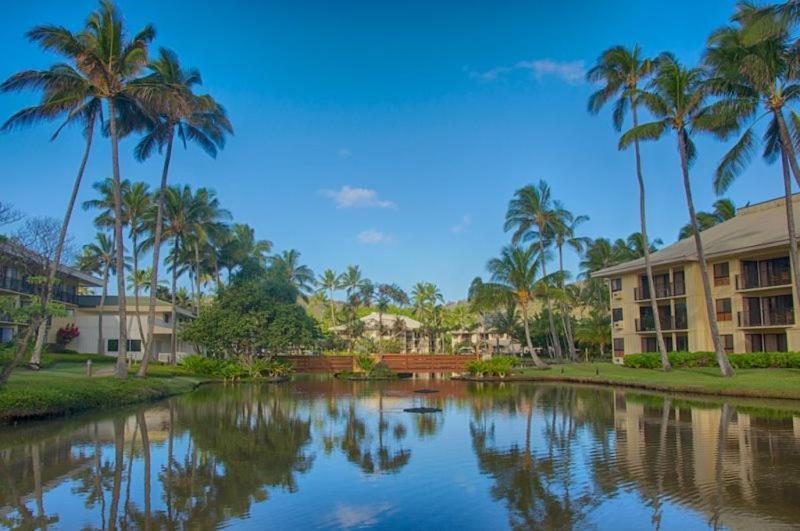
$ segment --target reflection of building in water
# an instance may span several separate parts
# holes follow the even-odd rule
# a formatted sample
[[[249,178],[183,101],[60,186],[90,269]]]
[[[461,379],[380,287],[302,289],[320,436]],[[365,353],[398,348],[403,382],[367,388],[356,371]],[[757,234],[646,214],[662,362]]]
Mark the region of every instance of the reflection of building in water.
[[[800,521],[800,505],[788,497],[800,489],[800,476],[787,472],[788,468],[800,466],[800,415],[780,418],[760,417],[737,411],[733,407],[677,402],[673,405],[670,400],[655,396],[633,396],[615,391],[614,402],[614,426],[616,434],[616,459],[619,471],[626,481],[634,480],[644,499],[676,500],[685,505],[708,514],[710,520],[737,528],[757,528]],[[665,427],[662,422],[665,415],[668,421]]]

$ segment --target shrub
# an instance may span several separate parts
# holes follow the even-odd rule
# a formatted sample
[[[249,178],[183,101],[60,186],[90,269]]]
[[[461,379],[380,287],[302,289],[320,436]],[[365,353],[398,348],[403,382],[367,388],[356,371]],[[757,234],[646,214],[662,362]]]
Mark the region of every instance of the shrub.
[[[388,340],[381,340],[379,343],[378,350],[382,350],[386,353],[399,353],[403,352],[404,348],[404,343],[397,339],[390,339]]]
[[[368,355],[359,355],[356,359],[356,364],[359,369],[364,372],[366,376],[370,376],[375,368],[377,363],[376,363],[375,359]]]
[[[763,368],[800,368],[800,353],[774,352],[735,354],[727,356],[734,369]],[[708,352],[673,352],[668,354],[670,362],[674,368],[685,368],[714,367],[718,366],[715,354]],[[644,353],[624,356],[624,366],[634,368],[661,369],[661,356],[657,353]]]
[[[63,349],[69,343],[80,335],[79,329],[73,324],[69,324],[59,329],[56,334],[56,344]]]
[[[516,365],[518,364],[519,360],[512,356],[496,356],[487,361],[477,360],[469,362],[466,367],[467,371],[472,375],[482,377],[487,375],[491,376],[495,376],[503,378],[510,375]]]
[[[181,361],[181,365],[188,371],[195,374],[210,376],[221,376],[228,363],[222,359],[210,358],[199,355],[192,355],[186,357]]]

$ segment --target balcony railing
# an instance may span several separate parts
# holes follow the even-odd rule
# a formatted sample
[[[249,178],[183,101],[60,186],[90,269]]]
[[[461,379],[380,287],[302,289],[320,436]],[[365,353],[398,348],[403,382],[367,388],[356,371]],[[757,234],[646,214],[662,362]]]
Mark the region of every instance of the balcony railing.
[[[41,292],[42,286],[37,284],[33,284],[24,279],[17,278],[6,276],[0,277],[0,289],[4,289],[21,293],[33,295],[37,295]],[[53,285],[52,295],[53,299],[62,302],[77,304],[78,300],[78,295],[73,291],[65,289],[63,286]]]
[[[736,290],[745,290],[763,288],[788,286],[792,284],[790,271],[785,271],[775,272],[761,275],[757,274],[736,274]]]
[[[779,326],[793,326],[795,322],[794,311],[791,309],[781,311],[762,312],[750,311],[738,312],[737,317],[738,327]]]
[[[657,284],[655,287],[656,299],[685,295],[685,283],[667,283],[665,284]],[[650,299],[650,289],[646,286],[634,287],[634,300],[639,301],[645,301]]]
[[[668,316],[662,316],[660,320],[661,329],[665,331],[682,330],[688,329],[688,321],[686,316],[682,315],[672,315]],[[655,323],[653,317],[645,317],[644,319],[635,319],[635,327],[637,332],[655,332]]]

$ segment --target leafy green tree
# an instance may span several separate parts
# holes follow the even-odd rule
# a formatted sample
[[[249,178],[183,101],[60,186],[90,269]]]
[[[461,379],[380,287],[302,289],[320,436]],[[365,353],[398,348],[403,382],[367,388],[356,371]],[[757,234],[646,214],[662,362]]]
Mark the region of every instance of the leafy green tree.
[[[576,336],[579,341],[586,345],[597,346],[601,358],[605,356],[605,347],[611,343],[611,322],[608,315],[595,311],[591,311],[589,316],[581,320],[578,324],[576,331]]]
[[[244,278],[235,278],[233,283],[196,319],[184,327],[182,334],[185,339],[204,346],[210,356],[225,358],[242,355],[252,361],[254,357],[281,353],[311,347],[320,335],[315,322],[297,303],[298,291],[280,271],[276,270],[263,271]]]
[[[587,79],[603,86],[591,95],[588,104],[589,112],[596,115],[606,103],[616,99],[612,116],[616,131],[621,131],[629,111],[634,130],[639,127],[638,109],[642,99],[640,85],[651,77],[654,66],[653,61],[643,57],[639,44],[630,49],[620,46],[615,46],[603,52],[594,67],[587,72]],[[646,191],[641,162],[639,138],[633,138],[633,144],[636,173],[639,195],[640,230],[644,242],[649,241],[647,227],[646,204]],[[643,244],[642,249],[644,257],[647,284],[651,295],[650,304],[653,315],[658,315],[649,246]],[[662,366],[665,371],[671,370],[660,321],[655,319],[655,329],[658,348],[661,356]]]
[[[696,149],[691,137],[691,132],[695,129],[707,128],[705,109],[708,93],[704,85],[706,78],[704,71],[697,68],[688,68],[682,65],[670,54],[662,54],[658,60],[658,69],[646,92],[640,96],[641,100],[655,117],[655,121],[635,126],[624,134],[620,141],[620,148],[625,148],[637,140],[657,140],[672,130],[676,134],[684,190],[691,223],[693,227],[695,244],[703,286],[708,321],[716,355],[722,375],[727,377],[733,375],[733,369],[724,351],[720,338],[706,260],[692,194],[689,171],[690,165],[696,157]],[[662,352],[662,364],[667,371],[667,366]],[[655,296],[655,292],[651,290],[652,300]],[[659,319],[653,319],[657,324]]]
[[[516,191],[513,198],[509,203],[505,220],[504,231],[513,230],[512,243],[529,242],[537,245],[541,257],[539,261],[543,278],[548,277],[546,265],[548,257],[547,250],[552,243],[552,237],[558,224],[564,216],[564,209],[558,201],[553,200],[550,188],[545,181],[541,180],[537,185],[528,185]],[[548,318],[549,329],[553,346],[557,357],[562,358],[561,346],[556,329],[550,303],[549,297],[544,297],[544,304]]]
[[[253,228],[246,224],[234,223],[219,249],[219,265],[227,270],[229,281],[235,269],[249,262],[254,262],[262,266],[266,263],[268,255],[271,251],[273,246],[271,241],[257,239]]]

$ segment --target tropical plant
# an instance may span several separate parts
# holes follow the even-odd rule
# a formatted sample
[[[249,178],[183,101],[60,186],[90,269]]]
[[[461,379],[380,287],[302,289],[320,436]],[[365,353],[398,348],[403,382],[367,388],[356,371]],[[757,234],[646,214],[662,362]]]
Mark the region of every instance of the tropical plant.
[[[609,315],[595,311],[591,311],[589,316],[581,320],[578,324],[576,331],[576,337],[581,343],[597,347],[601,357],[605,357],[605,347],[611,343],[611,323]]]
[[[428,343],[430,348],[436,351],[436,332],[438,321],[440,316],[437,308],[444,302],[443,297],[439,289],[435,284],[428,282],[419,282],[412,287],[411,300],[415,316],[421,321],[428,335]]]
[[[160,252],[168,189],[168,180],[174,139],[176,134],[186,147],[187,142],[195,143],[210,156],[215,157],[219,149],[224,147],[226,134],[232,134],[233,130],[224,108],[208,95],[197,95],[193,90],[203,82],[197,69],[184,69],[173,51],[161,48],[158,59],[146,65],[150,72],[132,84],[132,91],[146,106],[150,118],[142,124],[148,130],[134,150],[139,161],[149,158],[156,149],[164,154],[160,185],[156,202],[156,214],[153,230],[153,259],[152,263],[153,275],[151,284],[148,314],[148,338],[151,342],[154,331],[156,292],[160,262]],[[143,360],[139,370],[139,376],[146,375],[147,362]]]
[[[491,276],[491,282],[483,284],[482,290],[487,290],[494,293],[496,297],[512,301],[520,308],[527,346],[535,365],[540,368],[546,368],[547,364],[542,361],[535,352],[531,338],[528,315],[529,304],[533,297],[537,276],[542,257],[534,245],[523,248],[518,245],[511,245],[503,248],[500,257],[490,260],[486,266]]]
[[[140,291],[141,287],[139,273],[140,242],[139,238],[146,227],[146,221],[148,214],[152,207],[151,197],[148,185],[142,182],[135,182],[123,187],[122,195],[123,211],[131,242],[132,256],[132,273],[129,277],[133,291],[137,326],[139,333],[139,337],[144,339],[144,355],[149,355],[150,351],[149,344],[143,328],[140,310]]]
[[[707,212],[701,211],[697,213],[698,224],[701,232],[707,229],[732,218],[736,216],[736,208],[733,202],[729,199],[722,198],[714,202],[712,212]],[[693,228],[691,224],[687,224],[679,230],[678,239],[690,238],[693,234]]]
[[[316,282],[313,272],[309,267],[300,263],[300,252],[294,249],[290,249],[277,255],[271,256],[268,260],[271,268],[283,274],[298,291],[303,300],[307,300],[307,294],[311,293]]]
[[[795,283],[800,282],[800,254],[798,250],[791,176],[800,184],[800,174],[795,145],[799,136],[800,118],[791,107],[800,101],[800,85],[797,81],[800,68],[797,52],[797,44],[791,33],[791,16],[787,18],[779,12],[763,11],[748,3],[740,3],[733,18],[734,24],[717,30],[710,36],[704,60],[711,72],[707,84],[708,90],[720,98],[710,109],[708,124],[703,124],[719,137],[724,138],[733,131],[743,131],[739,139],[723,158],[715,172],[714,189],[719,194],[724,193],[749,164],[758,146],[757,127],[762,118],[770,118],[762,137],[763,157],[769,164],[781,160],[790,254]],[[769,25],[770,34],[752,43],[753,27]],[[790,122],[786,122],[785,110],[789,112]],[[795,306],[800,301],[795,292]]]
[[[330,309],[331,319],[331,326],[336,326],[336,304],[334,300],[335,291],[340,287],[339,277],[333,269],[326,269],[318,279],[317,283],[320,292],[329,296],[328,301]]]
[[[697,68],[688,68],[682,65],[671,54],[663,54],[659,57],[657,71],[647,90],[639,97],[657,120],[636,126],[624,134],[620,141],[620,148],[624,149],[637,140],[657,140],[672,130],[676,135],[684,190],[691,223],[693,227],[695,244],[704,292],[707,316],[711,333],[722,376],[733,376],[733,370],[724,351],[720,338],[706,261],[691,189],[689,168],[696,156],[696,149],[691,137],[691,132],[695,129],[707,128],[705,105],[708,93],[704,85],[706,80],[704,72]],[[666,370],[669,358],[665,361],[662,352],[662,361]],[[659,315],[656,310],[653,315]],[[653,319],[657,324],[659,319]]]
[[[272,250],[272,243],[268,240],[257,240],[254,229],[246,224],[234,223],[228,232],[226,238],[221,242],[218,259],[219,266],[227,270],[229,282],[235,268],[240,267],[250,261],[263,266],[266,262],[268,253]]]
[[[558,201],[553,200],[550,188],[545,181],[541,180],[537,185],[528,185],[516,191],[513,198],[509,203],[506,215],[504,228],[506,232],[513,230],[512,243],[531,242],[537,246],[540,254],[539,264],[541,268],[543,279],[548,276],[546,266],[548,256],[547,249],[552,243],[552,237],[556,227],[564,215],[564,209]],[[562,354],[560,342],[555,325],[549,297],[545,296],[544,304],[548,318],[549,331],[556,356],[561,360]]]
[[[576,232],[579,226],[589,220],[588,216],[582,215],[576,216],[565,209],[559,209],[557,220],[553,227],[553,237],[558,256],[558,286],[562,294],[566,296],[564,283],[567,275],[564,265],[563,257],[564,247],[570,247],[577,255],[581,256],[591,240],[586,237],[577,236]],[[569,298],[563,295],[560,300],[560,308],[562,323],[567,344],[567,349],[573,359],[577,356],[572,328],[571,307],[565,303]]]
[[[382,355],[384,352],[384,344],[382,340],[384,334],[383,315],[388,311],[390,304],[395,303],[401,305],[409,304],[409,297],[397,284],[378,284],[376,288],[377,295],[376,302],[376,307],[378,311],[379,319],[378,341],[379,351]]]
[[[615,99],[614,108],[612,115],[614,128],[620,132],[630,111],[633,129],[639,128],[638,108],[642,101],[641,84],[648,80],[652,74],[654,66],[653,61],[644,57],[639,44],[630,49],[620,46],[615,46],[603,52],[599,58],[596,65],[586,73],[589,81],[603,85],[589,97],[588,108],[590,113],[597,114],[605,104]],[[649,241],[647,228],[645,180],[643,176],[638,138],[633,138],[633,144],[636,173],[639,195],[640,228],[643,243]],[[668,372],[671,368],[660,322],[656,318],[655,329],[658,349],[661,356],[663,369]],[[643,245],[646,279],[650,294],[655,293],[649,246]],[[654,315],[658,315],[656,299],[653,295],[650,299],[650,305]]]
[[[99,232],[95,237],[95,241],[84,246],[82,254],[78,260],[78,269],[86,273],[93,274],[101,274],[103,285],[100,300],[100,308],[104,307],[108,291],[109,276],[116,273],[116,267],[115,252],[113,238],[103,232]],[[105,354],[105,347],[103,331],[103,319],[104,311],[98,312],[98,333],[97,354]]]
[[[55,64],[46,70],[26,70],[13,75],[0,85],[0,92],[14,92],[29,89],[42,92],[39,103],[22,109],[13,115],[0,127],[0,131],[8,131],[46,121],[59,120],[60,124],[51,136],[51,140],[55,140],[64,128],[71,125],[77,125],[81,128],[84,139],[84,148],[60,228],[59,235],[53,258],[49,265],[41,299],[42,311],[49,304],[58,269],[61,264],[68,229],[91,149],[95,127],[101,119],[101,102],[86,72],[81,71],[80,66],[85,46],[78,37],[64,28],[53,26],[38,26],[27,33],[27,38],[47,51],[55,51],[64,57],[68,62]],[[35,324],[38,336],[31,359],[31,365],[40,364],[46,327]]]

